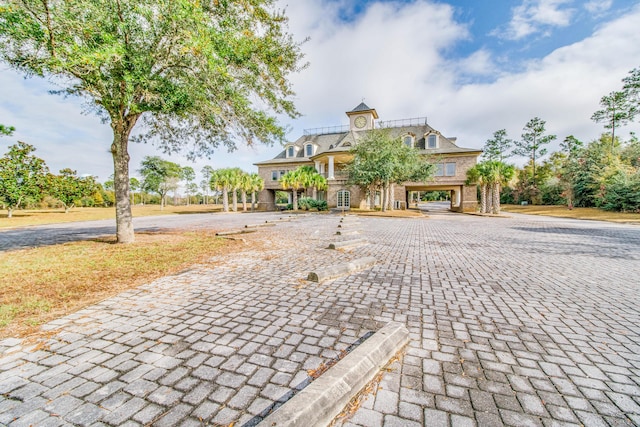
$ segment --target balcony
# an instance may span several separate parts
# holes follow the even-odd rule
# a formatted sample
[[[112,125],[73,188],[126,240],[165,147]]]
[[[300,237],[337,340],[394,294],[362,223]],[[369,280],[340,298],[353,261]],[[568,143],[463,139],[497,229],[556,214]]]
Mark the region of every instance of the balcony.
[[[349,176],[348,172],[344,171],[335,171],[334,174],[334,179],[337,180],[347,180]],[[326,172],[319,174],[328,179],[328,173]]]

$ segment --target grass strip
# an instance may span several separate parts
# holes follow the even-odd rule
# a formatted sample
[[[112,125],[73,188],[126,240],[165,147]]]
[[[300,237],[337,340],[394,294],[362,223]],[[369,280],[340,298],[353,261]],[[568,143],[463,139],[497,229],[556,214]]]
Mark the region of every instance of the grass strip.
[[[567,218],[580,219],[597,220],[622,223],[629,223],[640,224],[640,213],[622,212],[616,212],[606,211],[596,208],[577,208],[569,209],[565,206],[526,205],[503,205],[501,210],[508,212],[537,215]]]
[[[37,248],[4,252],[0,252],[0,270],[2,274],[0,282],[0,338],[22,336],[35,332],[37,326],[47,321],[64,315],[123,291],[164,276],[176,273],[195,264],[204,263],[213,256],[232,251],[234,246],[240,247],[242,243],[221,239],[215,236],[215,231],[179,231],[173,232],[136,232],[136,242],[128,245],[117,245],[111,236],[98,239]]]

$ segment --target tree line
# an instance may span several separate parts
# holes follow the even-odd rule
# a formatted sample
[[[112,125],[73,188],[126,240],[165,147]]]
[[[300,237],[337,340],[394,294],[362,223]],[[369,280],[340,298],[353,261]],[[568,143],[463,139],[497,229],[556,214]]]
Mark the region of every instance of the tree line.
[[[0,159],[0,203],[8,212],[8,218],[11,218],[14,210],[19,207],[31,205],[39,202],[46,196],[53,198],[63,206],[66,213],[84,199],[99,193],[99,185],[92,176],[83,177],[77,176],[77,172],[68,168],[60,170],[58,174],[51,174],[44,160],[34,155],[35,147],[21,141],[9,147],[8,151]]]
[[[600,137],[585,144],[572,135],[567,136],[560,144],[560,150],[553,152],[547,159],[541,160],[547,153],[547,145],[557,139],[556,135],[546,134],[546,121],[537,117],[529,121],[524,127],[520,140],[511,140],[504,128],[493,133],[493,137],[486,141],[481,162],[468,171],[467,184],[478,184],[480,196],[480,211],[484,213],[500,213],[500,203],[566,204],[570,209],[574,207],[593,207],[617,211],[640,212],[640,142],[634,133],[625,141],[616,135],[616,130],[634,120],[640,112],[640,67],[630,71],[628,76],[624,78],[622,89],[601,97],[600,108],[590,118],[597,123],[603,123],[608,132],[603,133]],[[526,165],[520,169],[505,161],[513,156],[523,156],[528,158]]]

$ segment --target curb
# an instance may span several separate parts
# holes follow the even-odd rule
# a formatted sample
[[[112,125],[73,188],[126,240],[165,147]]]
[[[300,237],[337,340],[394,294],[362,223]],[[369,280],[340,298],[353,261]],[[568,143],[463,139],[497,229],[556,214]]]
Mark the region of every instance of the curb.
[[[224,236],[236,234],[242,234],[255,232],[258,230],[255,228],[251,228],[247,229],[243,229],[231,230],[218,232],[214,235],[219,236]]]
[[[245,225],[245,228],[251,228],[262,227],[271,226],[275,226],[278,224],[269,222],[269,223],[251,224]]]
[[[328,249],[338,249],[353,246],[367,243],[368,242],[364,239],[356,239],[352,240],[348,240],[339,242],[330,243],[328,247]],[[341,232],[337,232],[338,235]]]
[[[323,268],[314,272],[313,271],[308,274],[307,280],[317,282],[321,282],[325,280],[333,279],[368,268],[376,264],[376,260],[374,257],[364,257],[353,260],[350,262],[339,264]],[[339,242],[338,245],[342,243],[348,243],[346,242]],[[348,245],[338,246],[339,247],[343,247]],[[333,248],[336,248],[335,243]]]
[[[364,388],[389,361],[397,353],[409,342],[409,332],[403,324],[395,322],[390,322],[314,381],[257,425],[261,427],[297,427],[326,426],[339,414],[353,397]]]

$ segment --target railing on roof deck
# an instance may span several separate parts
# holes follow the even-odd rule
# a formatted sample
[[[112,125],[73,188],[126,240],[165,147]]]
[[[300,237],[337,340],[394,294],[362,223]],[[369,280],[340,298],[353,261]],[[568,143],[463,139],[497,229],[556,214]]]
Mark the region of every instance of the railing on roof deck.
[[[316,128],[304,129],[303,134],[306,135],[320,135],[324,134],[343,133],[349,131],[349,125],[339,125],[341,126],[336,126],[324,127]]]
[[[427,116],[423,117],[419,117],[385,121],[379,121],[375,124],[377,128],[391,128],[407,126],[420,126],[427,125]],[[347,132],[351,129],[349,125],[338,125],[340,126],[335,126],[314,128],[304,129],[303,133],[305,136],[310,135],[319,135],[341,133]]]
[[[427,125],[427,116],[423,117],[419,117],[403,119],[385,121],[381,121],[377,122],[377,128],[391,128],[409,126],[420,126]]]

